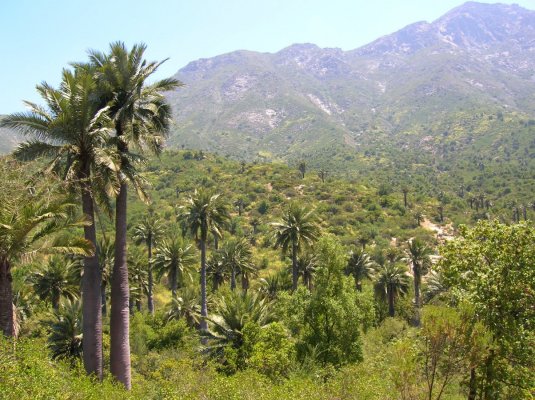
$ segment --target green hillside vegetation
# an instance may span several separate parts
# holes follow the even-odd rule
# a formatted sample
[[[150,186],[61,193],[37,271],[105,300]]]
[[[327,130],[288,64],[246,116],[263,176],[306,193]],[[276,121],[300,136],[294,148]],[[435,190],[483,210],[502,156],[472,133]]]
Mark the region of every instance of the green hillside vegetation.
[[[377,130],[376,140],[356,155],[347,146],[300,154],[290,165],[280,160],[240,161],[200,150],[165,150],[164,139],[170,128],[171,109],[162,93],[181,86],[175,79],[146,83],[160,63],[144,61],[145,45],[126,46],[117,41],[104,53],[90,51],[88,61],[64,71],[58,89],[45,84],[38,87],[46,106],[5,117],[0,124],[24,135],[26,141],[0,161],[0,396],[7,399],[91,398],[174,399],[390,399],[467,400],[530,399],[535,391],[535,309],[535,229],[533,225],[533,122],[513,113],[460,112],[452,122],[431,127],[442,134],[427,137],[420,125],[400,143]],[[412,151],[403,144],[414,139]]]

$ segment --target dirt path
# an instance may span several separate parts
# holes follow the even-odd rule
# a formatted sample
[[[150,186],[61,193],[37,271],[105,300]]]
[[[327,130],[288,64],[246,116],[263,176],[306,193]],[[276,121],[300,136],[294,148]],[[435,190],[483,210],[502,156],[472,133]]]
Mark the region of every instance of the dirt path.
[[[444,226],[440,226],[435,224],[428,219],[424,218],[421,224],[422,227],[426,229],[434,232],[436,238],[440,241],[446,241],[450,240],[454,238],[452,225],[450,224]]]

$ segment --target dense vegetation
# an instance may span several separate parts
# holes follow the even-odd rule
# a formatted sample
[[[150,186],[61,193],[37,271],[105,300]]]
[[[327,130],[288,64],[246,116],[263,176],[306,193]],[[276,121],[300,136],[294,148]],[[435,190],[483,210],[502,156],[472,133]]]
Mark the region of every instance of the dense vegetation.
[[[145,80],[159,64],[143,61],[143,45],[128,50],[116,42],[107,54],[90,52],[90,62],[64,72],[61,87],[39,86],[49,109],[32,105],[32,113],[8,116],[0,122],[27,135],[29,141],[0,161],[0,324],[5,337],[0,338],[0,393],[6,398],[159,398],[418,399],[528,399],[534,394],[535,286],[535,230],[529,220],[528,181],[508,182],[516,202],[507,205],[492,189],[489,167],[470,172],[481,185],[451,185],[431,171],[391,180],[387,174],[368,172],[349,177],[310,168],[306,160],[294,165],[237,162],[199,151],[162,151],[169,117],[161,92],[180,83],[169,79],[148,85]],[[160,155],[144,158],[146,149]]]

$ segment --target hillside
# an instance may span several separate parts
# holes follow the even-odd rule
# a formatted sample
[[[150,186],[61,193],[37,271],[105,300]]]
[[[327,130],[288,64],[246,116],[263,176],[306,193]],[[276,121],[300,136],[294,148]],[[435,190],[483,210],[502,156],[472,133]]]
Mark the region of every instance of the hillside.
[[[417,150],[432,139],[431,152],[440,154],[445,126],[454,124],[465,115],[471,115],[477,125],[484,124],[489,115],[509,115],[515,122],[531,119],[535,111],[534,90],[535,12],[515,6],[469,2],[431,23],[419,22],[358,49],[347,51],[330,48],[323,49],[313,44],[295,44],[274,54],[240,51],[191,62],[174,76],[183,81],[187,86],[167,95],[175,110],[175,121],[170,145],[204,149],[247,159],[284,159],[293,160],[318,154],[317,165],[331,158],[330,149],[342,159],[331,164],[347,167],[346,157],[358,157],[382,147],[407,154]],[[456,134],[462,141],[471,135],[469,128],[461,126]],[[481,135],[495,135],[490,128]],[[517,128],[513,126],[505,128],[509,133]]]

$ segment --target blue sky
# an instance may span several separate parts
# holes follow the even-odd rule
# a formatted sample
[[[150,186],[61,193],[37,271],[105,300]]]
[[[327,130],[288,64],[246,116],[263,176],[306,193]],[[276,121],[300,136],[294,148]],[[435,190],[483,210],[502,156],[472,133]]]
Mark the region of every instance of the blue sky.
[[[254,0],[154,0],[149,1],[127,0],[2,0],[0,11],[0,53],[2,57],[0,64],[0,114],[23,110],[22,100],[38,101],[34,86],[43,81],[57,85],[61,69],[73,61],[84,61],[87,48],[106,50],[109,42],[123,40],[129,45],[142,41],[148,45],[147,58],[152,60],[171,59],[159,70],[158,77],[169,76],[192,60],[209,57],[239,49],[274,52],[294,43],[311,42],[323,47],[339,47],[345,50],[356,48],[414,22],[422,20],[431,21],[464,2],[457,0]],[[501,1],[516,4],[535,10],[535,0]]]

